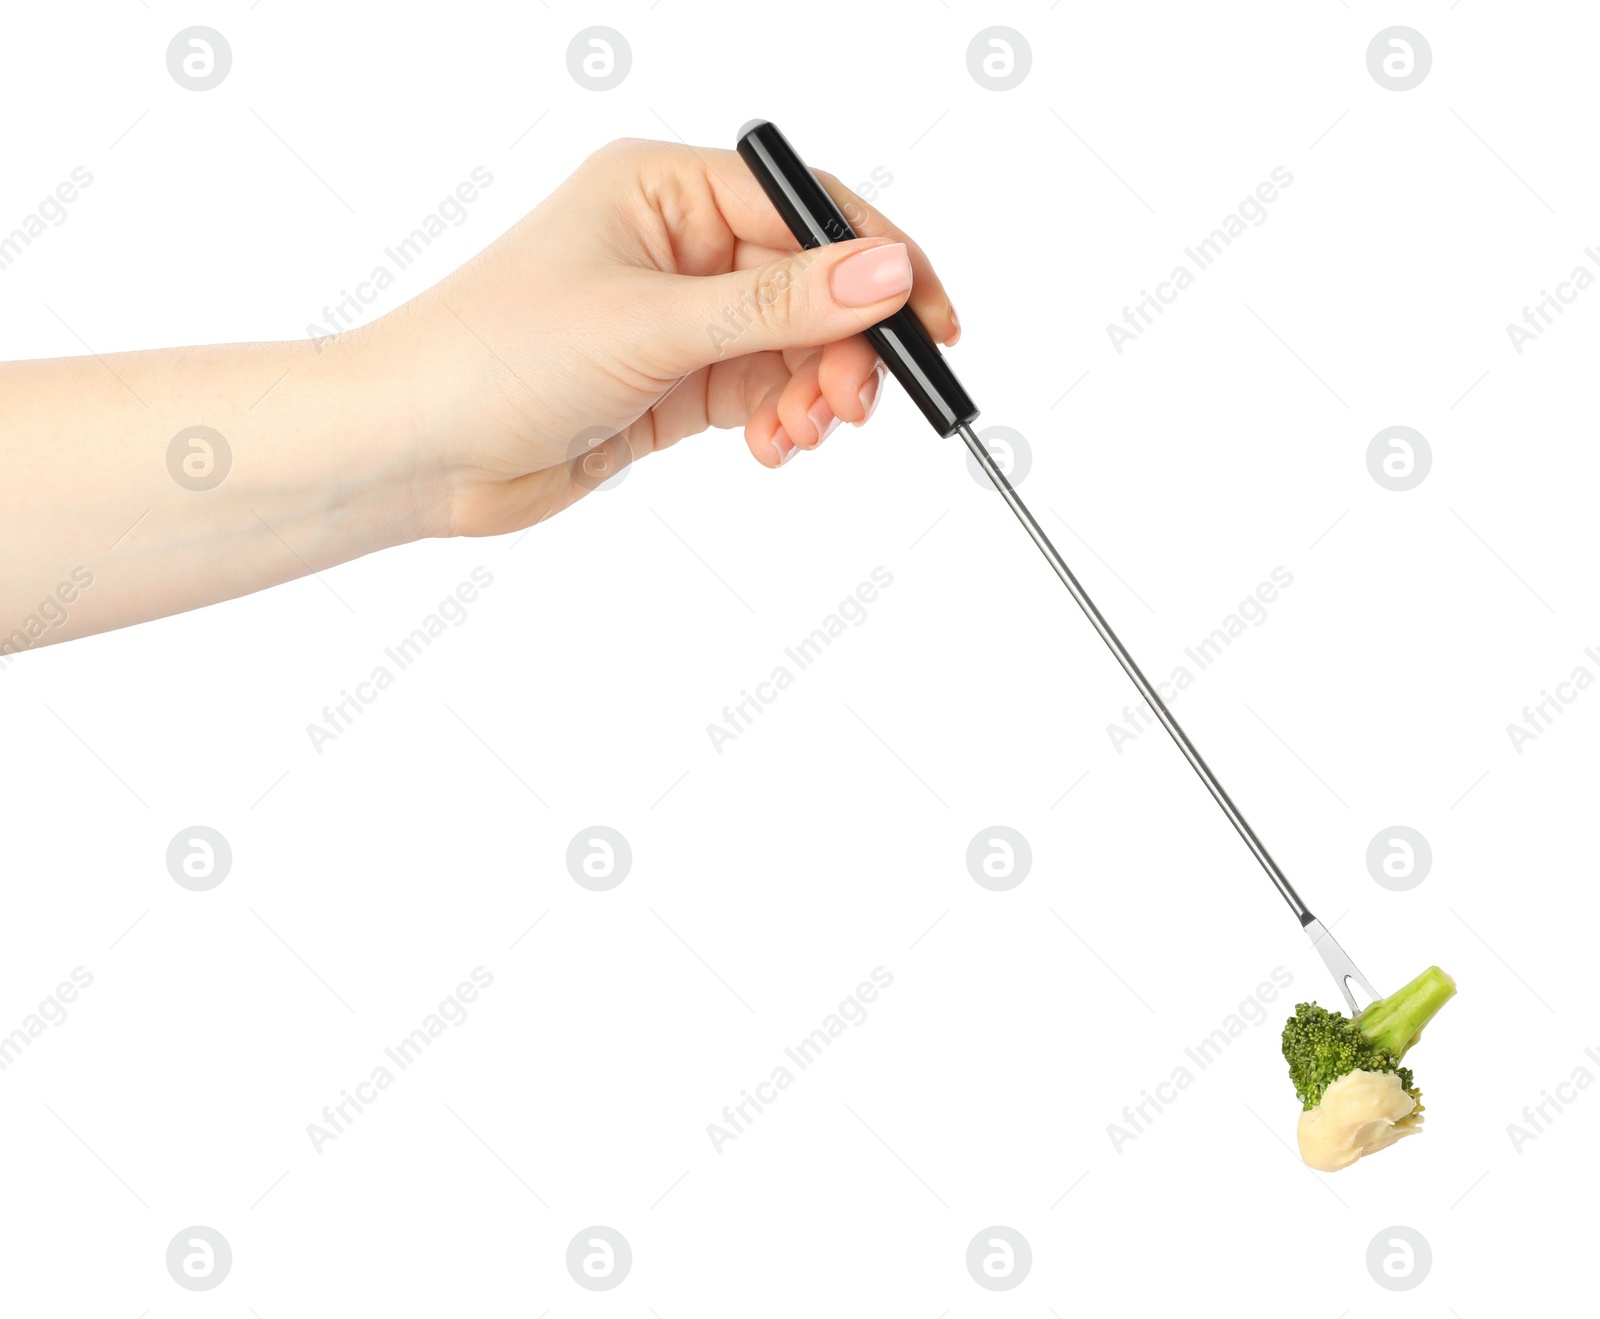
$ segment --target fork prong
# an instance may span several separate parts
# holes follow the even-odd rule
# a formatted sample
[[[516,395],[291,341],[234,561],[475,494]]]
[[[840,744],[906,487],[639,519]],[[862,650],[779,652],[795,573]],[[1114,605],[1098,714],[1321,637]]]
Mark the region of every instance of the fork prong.
[[[1352,1018],[1359,1016],[1363,1008],[1381,997],[1319,919],[1312,919],[1304,927],[1315,948],[1327,966],[1349,1007]],[[1355,993],[1351,987],[1352,983],[1367,996],[1367,1005],[1357,1004]]]

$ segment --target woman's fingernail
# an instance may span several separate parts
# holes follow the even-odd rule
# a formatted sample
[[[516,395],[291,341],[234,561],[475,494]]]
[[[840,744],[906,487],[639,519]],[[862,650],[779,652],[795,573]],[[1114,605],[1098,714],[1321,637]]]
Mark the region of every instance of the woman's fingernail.
[[[906,245],[902,243],[890,243],[871,248],[849,257],[834,269],[831,282],[833,294],[840,304],[849,307],[861,307],[871,305],[909,290],[912,284],[912,270]]]
[[[961,329],[958,317],[952,304],[948,309],[948,315],[954,329],[952,335],[946,340],[946,344],[952,346],[958,342],[961,336]]]
[[[819,398],[806,415],[816,429],[818,445],[830,435],[840,422],[832,411],[825,398]]]
[[[863,419],[852,424],[858,427],[864,425],[874,413],[880,397],[882,384],[887,371],[881,362],[875,368],[873,374],[860,390],[859,398],[864,411]]]
[[[774,433],[770,441],[778,459],[778,466],[781,466],[791,459],[799,450],[789,438],[781,425]]]

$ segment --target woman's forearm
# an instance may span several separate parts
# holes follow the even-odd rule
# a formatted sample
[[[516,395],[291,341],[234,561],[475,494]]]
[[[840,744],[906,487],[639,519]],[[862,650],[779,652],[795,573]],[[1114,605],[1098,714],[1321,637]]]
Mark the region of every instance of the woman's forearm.
[[[410,382],[370,337],[341,340],[219,346],[0,364],[0,653],[11,653],[189,609],[254,591],[440,530],[444,498],[415,441]]]

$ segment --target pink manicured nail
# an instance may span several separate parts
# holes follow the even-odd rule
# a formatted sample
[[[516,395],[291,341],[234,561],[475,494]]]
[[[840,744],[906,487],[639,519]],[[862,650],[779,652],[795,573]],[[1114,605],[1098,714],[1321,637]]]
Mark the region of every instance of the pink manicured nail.
[[[895,296],[908,290],[912,284],[912,270],[906,245],[902,243],[892,243],[871,248],[851,256],[834,269],[831,282],[833,294],[840,304],[849,307],[864,307]]]
[[[817,442],[818,446],[838,427],[839,420],[832,411],[825,398],[819,398],[809,411],[807,415],[817,432]]]
[[[948,310],[949,317],[954,328],[954,333],[946,340],[946,344],[952,346],[959,341],[961,334],[961,329],[958,317],[952,304]]]
[[[853,423],[856,427],[862,426],[874,413],[881,394],[881,389],[886,373],[886,368],[880,362],[876,367],[873,374],[860,390],[859,398],[865,414],[860,421]]]
[[[791,459],[799,450],[789,438],[784,428],[780,426],[774,433],[770,441],[778,459],[778,466],[782,465]]]

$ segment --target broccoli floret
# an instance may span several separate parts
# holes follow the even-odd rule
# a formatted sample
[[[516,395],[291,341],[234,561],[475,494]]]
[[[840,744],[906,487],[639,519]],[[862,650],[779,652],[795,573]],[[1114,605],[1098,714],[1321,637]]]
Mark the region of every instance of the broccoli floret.
[[[1327,1087],[1353,1070],[1400,1073],[1404,1090],[1413,1088],[1411,1072],[1399,1067],[1399,1059],[1388,1049],[1377,1047],[1364,1038],[1356,1023],[1338,1012],[1330,1011],[1315,1003],[1299,1003],[1294,1017],[1285,1022],[1281,1048],[1289,1066],[1291,1079],[1306,1111],[1318,1106]]]
[[[1306,1111],[1317,1107],[1329,1085],[1354,1070],[1398,1074],[1402,1086],[1420,1106],[1420,1091],[1415,1087],[1412,1070],[1400,1065],[1408,1049],[1415,1044],[1425,1026],[1457,990],[1452,978],[1435,965],[1391,996],[1373,1002],[1354,1020],[1313,1003],[1300,1003],[1282,1031],[1282,1049],[1296,1091]]]

